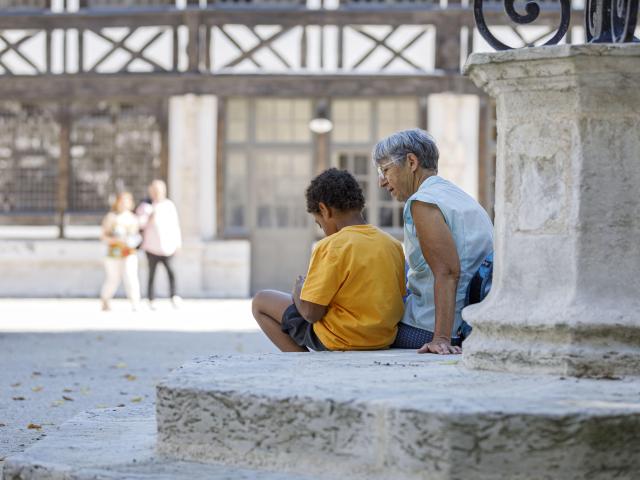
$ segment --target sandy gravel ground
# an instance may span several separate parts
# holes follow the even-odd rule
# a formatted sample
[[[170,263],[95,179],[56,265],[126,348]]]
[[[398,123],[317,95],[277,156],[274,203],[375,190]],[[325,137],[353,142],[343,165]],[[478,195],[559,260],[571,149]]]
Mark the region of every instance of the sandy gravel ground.
[[[256,326],[251,316],[249,300],[185,300],[179,309],[175,309],[165,300],[159,300],[156,312],[144,307],[133,313],[125,300],[115,300],[112,312],[100,312],[97,300],[42,299],[0,299],[0,462],[13,453],[20,452],[52,431],[63,422],[84,410],[109,407],[124,407],[154,402],[154,385],[170,370],[195,357],[224,353],[270,352],[275,350]]]

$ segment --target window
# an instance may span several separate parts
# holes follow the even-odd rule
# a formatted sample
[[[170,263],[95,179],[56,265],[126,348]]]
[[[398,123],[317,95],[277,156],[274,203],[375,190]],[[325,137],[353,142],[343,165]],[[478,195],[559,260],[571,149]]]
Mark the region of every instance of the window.
[[[233,99],[228,102],[227,109],[227,141],[235,143],[240,142],[245,142],[248,137],[248,101],[244,99]]]
[[[311,141],[311,133],[307,125],[311,119],[312,107],[310,100],[292,99],[256,99],[255,104],[256,126],[256,141],[260,143],[305,143]]]
[[[371,123],[372,119],[371,110],[371,100],[335,100],[332,104],[331,116],[334,123],[334,129],[332,133],[332,140],[337,143],[371,142]]]
[[[386,190],[379,188],[377,173],[371,161],[371,150],[378,140],[400,130],[419,127],[418,116],[419,109],[418,98],[401,98],[386,98],[377,100],[365,99],[340,99],[332,101],[331,114],[334,124],[334,129],[331,134],[332,150],[332,165],[350,171],[362,187],[367,206],[365,212],[366,220],[384,229],[398,237],[402,236],[403,216],[403,205],[389,195]]]
[[[419,125],[418,118],[417,99],[402,99],[386,99],[378,101],[377,106],[377,110],[378,126],[376,138],[381,139],[398,131],[417,127]]]
[[[304,202],[304,193],[311,176],[312,138],[308,126],[312,113],[312,101],[308,99],[272,98],[230,98],[226,100],[225,135],[225,154],[223,159],[224,179],[224,230],[227,235],[246,236],[255,229],[307,228],[309,221]]]
[[[247,168],[247,158],[245,153],[241,152],[233,152],[228,155],[225,164],[225,218],[226,226],[229,231],[237,231],[242,229],[246,226],[247,204],[246,188]]]

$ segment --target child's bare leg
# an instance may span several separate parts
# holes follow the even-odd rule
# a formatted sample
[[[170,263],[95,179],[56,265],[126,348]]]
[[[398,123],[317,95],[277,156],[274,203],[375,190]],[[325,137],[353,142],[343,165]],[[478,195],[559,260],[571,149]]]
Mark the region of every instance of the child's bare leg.
[[[258,324],[271,341],[283,352],[305,352],[309,350],[304,347],[301,347],[294,342],[291,337],[281,330],[281,322],[284,311],[293,303],[291,295],[283,292],[272,290],[262,290],[255,295],[252,302],[252,313]]]

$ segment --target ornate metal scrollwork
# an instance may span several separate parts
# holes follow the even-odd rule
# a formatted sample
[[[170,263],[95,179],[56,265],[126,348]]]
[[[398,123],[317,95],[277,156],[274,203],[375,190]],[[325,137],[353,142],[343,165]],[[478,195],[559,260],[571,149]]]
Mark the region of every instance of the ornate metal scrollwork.
[[[585,29],[588,43],[620,43],[636,41],[634,34],[636,26],[639,0],[587,0],[585,7]],[[526,13],[522,15],[516,11],[514,5],[514,0],[504,0],[504,8],[506,13],[514,23],[522,25],[533,23],[539,17],[541,9],[539,3],[544,3],[544,0],[532,0],[527,2],[525,7]],[[474,0],[474,14],[477,27],[483,38],[496,50],[507,50],[513,48],[498,40],[490,31],[486,23],[483,10],[484,0]],[[559,26],[555,34],[543,45],[555,45],[564,37],[569,28],[571,9],[571,0],[559,0],[561,17]]]
[[[528,1],[525,7],[526,14],[522,15],[515,10],[514,4],[514,0],[504,0],[504,5],[505,11],[514,23],[523,25],[532,23],[539,17],[541,9],[537,1]],[[474,14],[477,27],[482,36],[491,46],[497,50],[506,50],[514,48],[505,44],[496,38],[490,31],[484,18],[483,7],[484,0],[474,0]],[[558,43],[564,36],[568,30],[570,19],[571,4],[570,0],[560,0],[561,12],[560,24],[556,32],[544,45],[553,45]]]
[[[604,43],[608,42],[619,43],[632,42],[634,39],[634,32],[636,27],[638,8],[638,0],[587,0],[585,7],[585,29],[588,43]]]

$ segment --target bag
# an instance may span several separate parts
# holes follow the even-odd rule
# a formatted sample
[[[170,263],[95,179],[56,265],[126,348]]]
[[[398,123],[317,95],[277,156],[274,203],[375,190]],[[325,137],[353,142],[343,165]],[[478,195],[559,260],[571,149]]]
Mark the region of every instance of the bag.
[[[479,268],[473,276],[467,288],[465,300],[465,306],[481,302],[488,294],[492,285],[493,263],[493,251],[486,256]],[[461,325],[458,330],[457,333],[461,340],[465,340],[472,332],[472,328],[468,323],[463,320]]]
[[[481,302],[488,294],[492,285],[493,261],[493,251],[490,254],[486,256],[479,268],[472,278],[467,289],[465,301],[465,306],[466,306]]]

